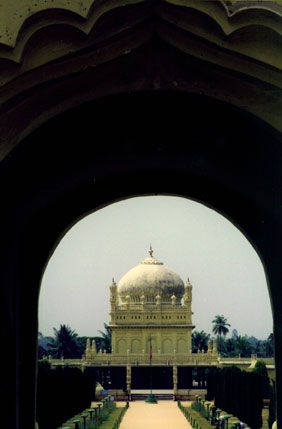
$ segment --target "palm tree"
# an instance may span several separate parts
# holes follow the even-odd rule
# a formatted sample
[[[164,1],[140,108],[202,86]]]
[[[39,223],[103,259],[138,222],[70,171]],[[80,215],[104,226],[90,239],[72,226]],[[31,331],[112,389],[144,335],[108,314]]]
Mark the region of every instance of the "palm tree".
[[[197,350],[203,350],[207,351],[208,346],[208,342],[210,338],[210,335],[206,333],[203,330],[199,332],[198,331],[194,331],[192,334],[192,352],[197,352]]]
[[[229,327],[231,326],[228,322],[227,324],[227,319],[222,315],[217,315],[212,322],[214,325],[212,331],[214,334],[218,334],[219,336],[223,335],[225,337],[229,330],[227,327],[228,325]]]
[[[212,329],[212,333],[217,334],[217,341],[218,351],[222,354],[225,348],[225,342],[224,338],[229,331],[230,330],[226,327],[231,325],[227,323],[227,319],[222,315],[217,315],[212,322],[214,324]]]
[[[104,328],[106,332],[104,332],[99,330],[102,336],[100,337],[95,337],[95,339],[97,350],[98,351],[99,349],[106,350],[107,353],[111,353],[111,330],[107,324],[105,322],[104,324]]]
[[[64,325],[60,325],[60,329],[58,330],[54,328],[55,338],[52,338],[51,342],[49,343],[51,355],[55,358],[62,358],[60,357],[69,358],[80,358],[81,356],[80,348],[78,344],[77,337],[78,337],[77,333],[68,326],[63,324]]]
[[[242,357],[250,357],[252,352],[252,347],[247,337],[248,336],[238,336],[235,341],[235,353],[236,355],[240,355]]]

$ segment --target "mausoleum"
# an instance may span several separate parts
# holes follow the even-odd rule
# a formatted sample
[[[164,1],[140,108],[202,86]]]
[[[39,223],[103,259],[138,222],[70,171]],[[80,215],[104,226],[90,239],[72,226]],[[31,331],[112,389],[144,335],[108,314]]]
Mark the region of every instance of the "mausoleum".
[[[209,341],[207,351],[203,350],[192,351],[192,331],[195,326],[192,321],[192,285],[188,279],[185,284],[180,276],[153,256],[153,251],[150,247],[148,256],[140,263],[128,271],[117,284],[114,279],[109,287],[110,305],[110,318],[109,325],[112,337],[112,346],[110,354],[103,350],[97,352],[95,340],[88,339],[85,354],[81,359],[49,359],[52,367],[69,365],[82,368],[89,367],[96,368],[97,378],[104,390],[108,390],[116,399],[135,398],[141,398],[150,387],[158,391],[158,396],[163,399],[186,399],[193,396],[197,393],[204,394],[203,390],[206,386],[208,369],[212,367],[223,367],[233,365],[246,370],[253,368],[257,360],[257,356],[253,355],[249,358],[224,358],[218,354],[216,340]],[[275,368],[273,358],[264,358],[268,370],[274,372]]]
[[[153,388],[173,389],[174,395],[177,396],[179,388],[186,389],[191,388],[193,383],[193,369],[200,387],[205,386],[205,368],[217,365],[218,354],[215,340],[209,343],[207,352],[192,353],[192,330],[194,326],[192,322],[192,286],[188,278],[185,284],[178,274],[174,272],[153,256],[153,251],[150,246],[149,256],[136,266],[128,271],[120,280],[118,284],[113,280],[110,286],[110,321],[109,325],[112,335],[112,348],[111,353],[96,352],[95,340],[91,347],[88,339],[85,357],[85,364],[105,368],[103,380],[109,380],[113,387],[122,387],[122,380],[117,374],[121,374],[124,366],[124,385],[126,367],[126,385],[125,390],[130,394],[132,388],[139,389],[149,388],[149,364],[153,366]],[[150,360],[150,347],[151,349],[151,363]]]

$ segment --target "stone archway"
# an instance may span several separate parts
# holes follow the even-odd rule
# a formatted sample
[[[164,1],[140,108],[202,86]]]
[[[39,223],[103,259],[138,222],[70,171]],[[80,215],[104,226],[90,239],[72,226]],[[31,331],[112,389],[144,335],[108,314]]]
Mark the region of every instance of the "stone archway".
[[[253,1],[250,8],[247,2],[218,0],[207,1],[191,0],[187,3],[180,0],[127,0],[122,3],[107,0],[102,3],[92,0],[81,2],[57,0],[55,8],[53,1],[39,2],[35,4],[30,0],[16,0],[12,3],[8,0],[3,0],[2,8],[4,19],[0,23],[0,98],[1,102],[0,125],[2,139],[0,159],[4,158],[24,138],[51,118],[91,100],[111,95],[137,91],[156,90],[177,90],[199,95],[204,95],[237,107],[256,116],[281,132],[281,97],[276,95],[281,93],[282,45],[282,6],[268,1]],[[20,3],[21,14],[17,13]]]
[[[148,93],[104,101],[96,105],[85,105],[85,110],[99,116],[100,130],[96,130],[96,140],[103,143],[92,146],[92,139],[82,140],[78,146],[77,134],[67,131],[66,124],[74,124],[73,114],[78,122],[84,116],[83,112],[73,112],[44,127],[24,142],[3,165],[6,182],[11,184],[4,197],[7,217],[5,241],[7,261],[4,265],[6,274],[19,287],[18,304],[21,308],[29,308],[28,315],[15,313],[18,329],[19,358],[24,364],[19,374],[21,408],[20,420],[27,421],[32,415],[36,344],[37,296],[43,268],[56,241],[64,231],[77,219],[94,208],[128,196],[157,193],[185,196],[196,199],[218,210],[234,222],[247,235],[262,257],[271,288],[276,337],[276,360],[280,355],[279,340],[280,291],[280,274],[279,254],[281,227],[278,214],[274,209],[273,191],[278,198],[279,172],[280,137],[257,121],[210,100],[191,98],[183,94],[161,93],[157,95]],[[191,121],[188,134],[185,120],[188,104]],[[244,130],[239,127],[230,134],[229,129],[234,120],[236,124],[244,124]],[[65,136],[60,150],[56,151],[55,133],[59,139]],[[131,117],[130,127],[125,127],[122,118],[125,113]],[[227,126],[219,127],[216,119],[225,117]],[[251,146],[247,146],[250,136],[254,137],[257,151]],[[200,126],[204,116],[208,132]],[[111,117],[111,129],[104,127]],[[6,364],[12,365],[7,373],[12,373],[13,360]],[[277,379],[281,376],[277,365]],[[14,265],[7,263],[11,257]]]

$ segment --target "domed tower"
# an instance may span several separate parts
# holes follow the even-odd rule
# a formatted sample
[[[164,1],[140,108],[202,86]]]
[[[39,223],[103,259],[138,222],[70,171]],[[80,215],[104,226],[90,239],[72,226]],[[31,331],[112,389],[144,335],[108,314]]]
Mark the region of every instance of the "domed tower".
[[[192,287],[189,281],[185,285],[180,276],[167,267],[153,256],[153,251],[150,246],[149,255],[145,260],[125,274],[115,288],[113,283],[110,287],[111,291],[111,320],[109,325],[112,332],[112,353],[119,355],[131,354],[135,355],[148,353],[151,340],[153,353],[164,355],[191,353],[191,333],[193,328],[191,307],[192,295]]]

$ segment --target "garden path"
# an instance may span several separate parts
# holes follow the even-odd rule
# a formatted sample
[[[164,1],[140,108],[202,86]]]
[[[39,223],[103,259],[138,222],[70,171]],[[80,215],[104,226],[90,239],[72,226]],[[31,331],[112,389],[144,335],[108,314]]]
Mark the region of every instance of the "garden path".
[[[121,422],[120,429],[187,429],[191,429],[191,425],[186,419],[178,407],[177,402],[169,401],[159,401],[158,404],[149,404],[142,401],[129,402],[131,403]]]

